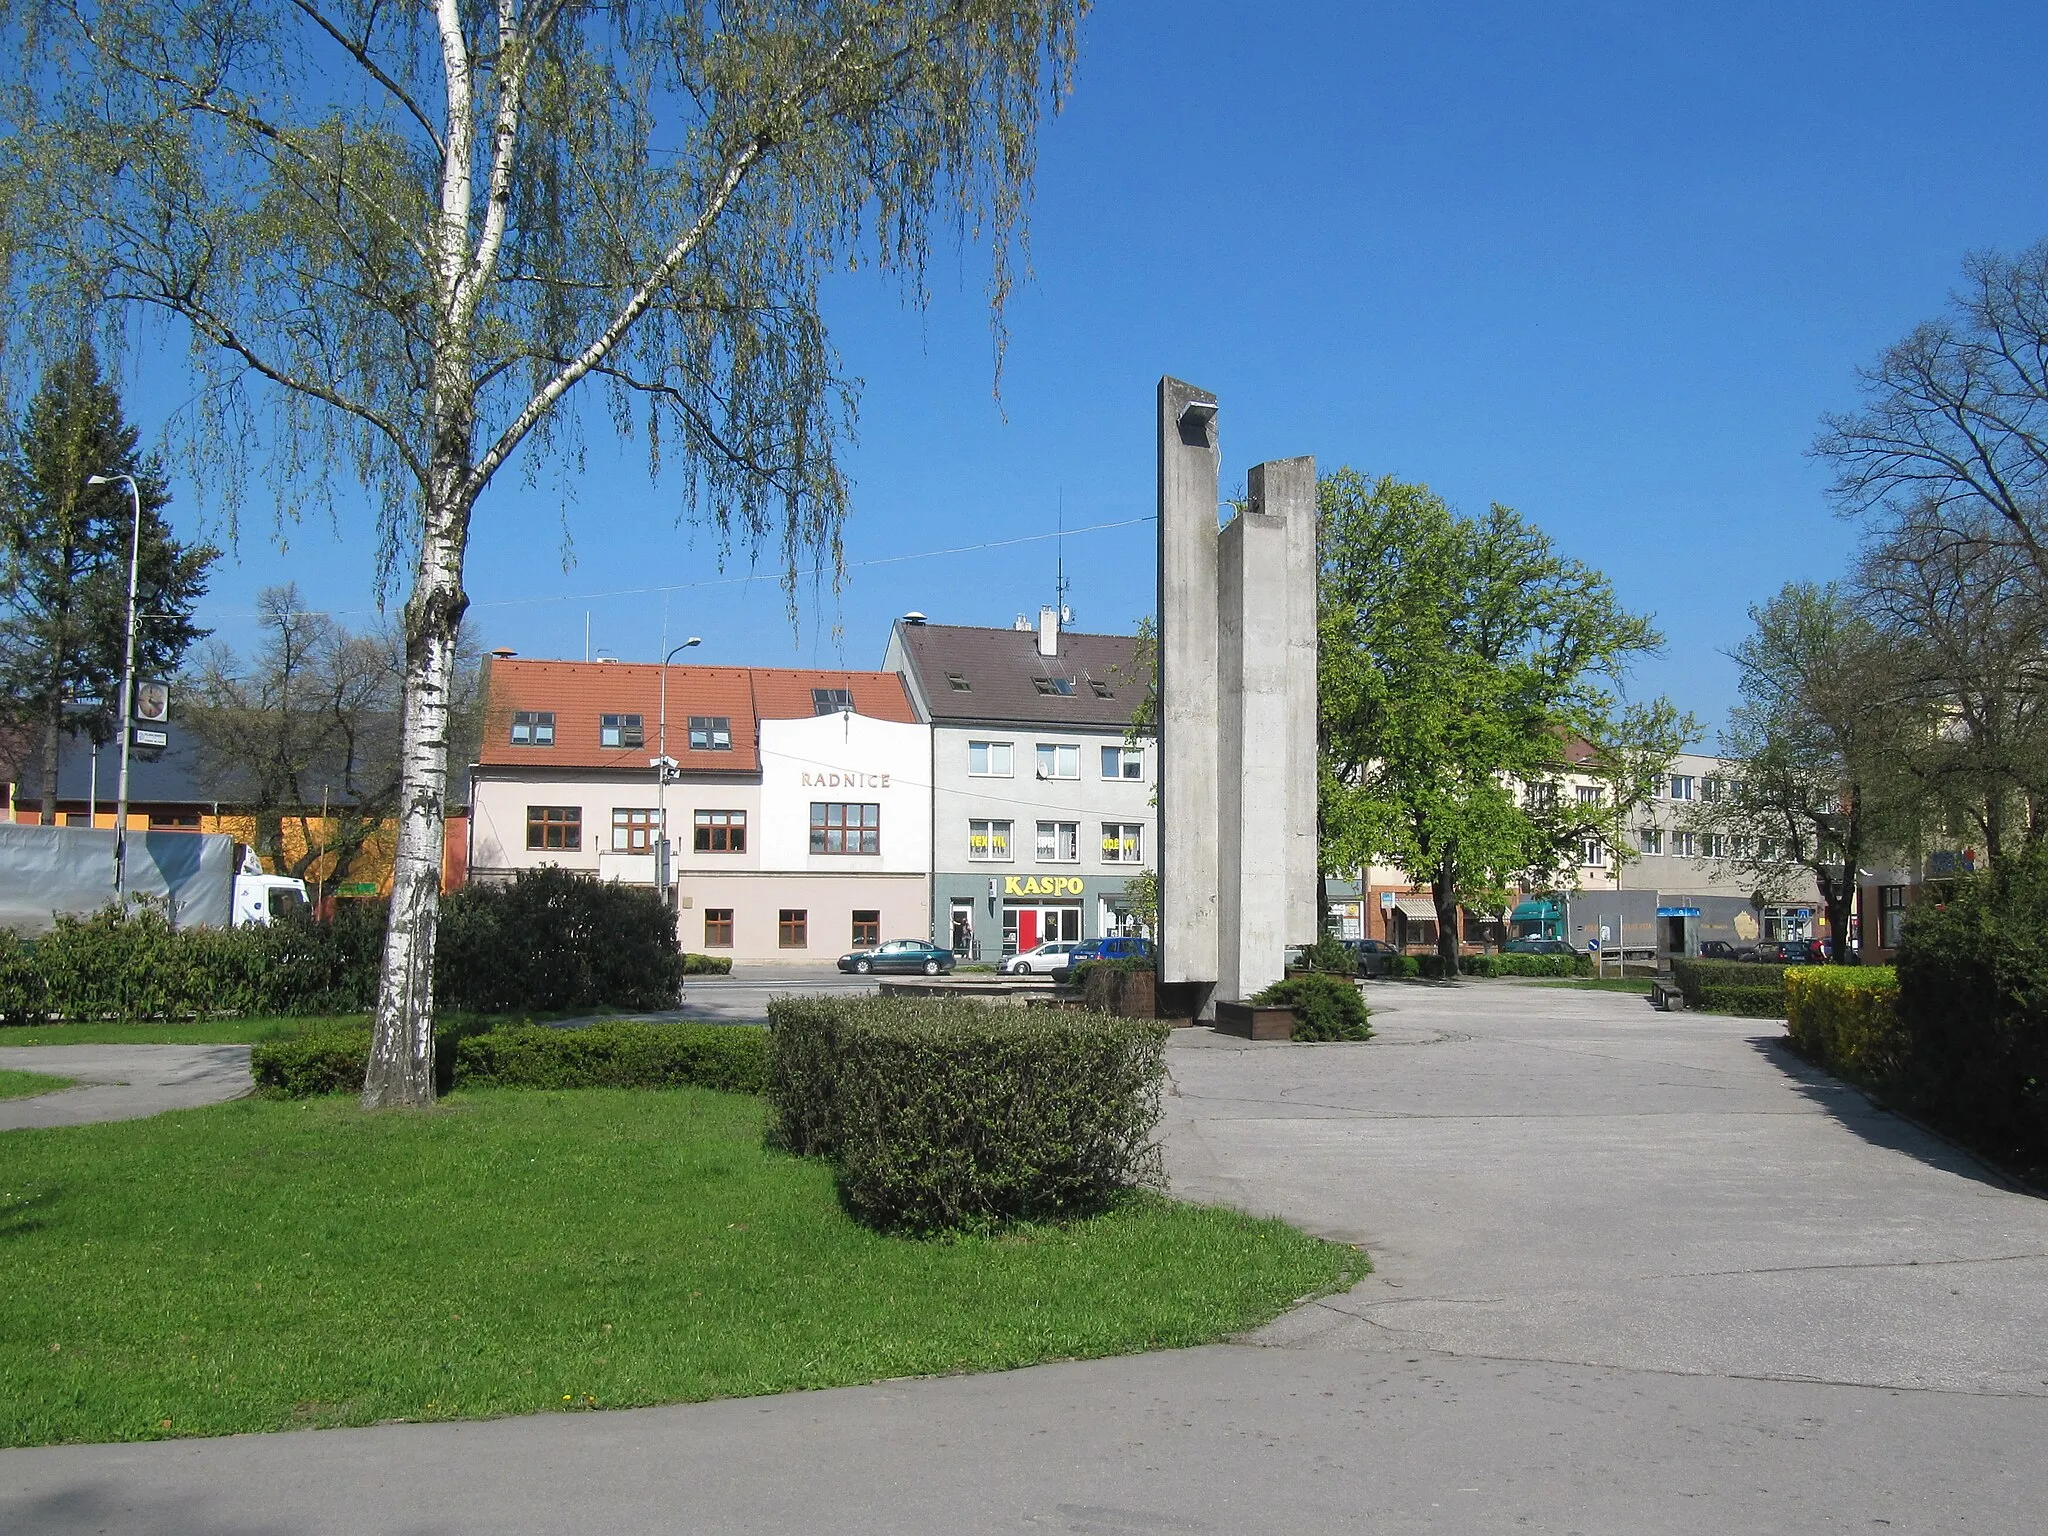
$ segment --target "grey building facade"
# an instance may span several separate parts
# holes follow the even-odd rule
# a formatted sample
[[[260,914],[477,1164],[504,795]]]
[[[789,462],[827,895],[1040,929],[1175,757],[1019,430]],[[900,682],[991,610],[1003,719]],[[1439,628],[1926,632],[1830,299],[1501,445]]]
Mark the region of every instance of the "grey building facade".
[[[1002,629],[939,625],[908,617],[894,625],[882,668],[902,675],[919,719],[931,727],[933,937],[968,961],[995,963],[1044,942],[1140,931],[1131,914],[1127,883],[1157,865],[1156,756],[1150,742],[1128,742],[1132,713],[1144,694],[1132,637],[1066,632],[1055,609],[1045,608],[1036,622]]]

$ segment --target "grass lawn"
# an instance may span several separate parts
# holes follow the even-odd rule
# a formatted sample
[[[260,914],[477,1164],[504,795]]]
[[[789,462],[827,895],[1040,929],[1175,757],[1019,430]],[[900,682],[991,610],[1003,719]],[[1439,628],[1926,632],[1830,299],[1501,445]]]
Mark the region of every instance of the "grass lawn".
[[[883,1237],[854,1224],[836,1205],[829,1168],[763,1148],[761,1100],[710,1091],[582,1091],[461,1093],[430,1113],[362,1114],[351,1100],[243,1101],[121,1124],[6,1133],[0,1176],[0,1243],[10,1300],[0,1311],[0,1444],[104,1441],[620,1406],[770,1392],[1194,1344],[1264,1322],[1298,1299],[1347,1285],[1365,1271],[1363,1255],[1272,1222],[1145,1197],[1076,1226],[936,1242]]]
[[[0,1069],[0,1100],[39,1095],[72,1086],[74,1079],[40,1073]]]

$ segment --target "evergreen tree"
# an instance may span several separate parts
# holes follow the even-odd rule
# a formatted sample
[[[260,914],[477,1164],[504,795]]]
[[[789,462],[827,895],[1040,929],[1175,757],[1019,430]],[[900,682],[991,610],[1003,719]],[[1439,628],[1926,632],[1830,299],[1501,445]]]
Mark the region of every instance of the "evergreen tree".
[[[88,485],[89,476],[134,475],[142,506],[137,605],[136,672],[138,677],[167,677],[201,632],[189,620],[217,550],[174,540],[161,512],[171,499],[158,464],[137,452],[138,432],[125,421],[117,391],[103,377],[89,345],[48,367],[0,465],[0,713],[39,730],[41,821],[54,823],[59,749],[63,736],[85,734],[103,744],[117,733],[126,636],[128,571],[135,520],[126,484]]]

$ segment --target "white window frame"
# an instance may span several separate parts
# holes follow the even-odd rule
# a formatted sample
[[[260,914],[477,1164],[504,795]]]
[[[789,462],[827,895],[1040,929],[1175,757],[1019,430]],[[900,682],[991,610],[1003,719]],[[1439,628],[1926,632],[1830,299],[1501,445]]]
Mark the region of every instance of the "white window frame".
[[[1143,776],[1143,755],[1142,750],[1125,746],[1102,746],[1100,750],[1101,778],[1111,781],[1140,781]]]
[[[1143,843],[1145,822],[1103,822],[1102,827],[1102,861],[1106,864],[1130,865],[1143,863]]]
[[[1009,778],[1014,776],[1013,758],[1013,741],[972,740],[968,741],[968,774],[972,777],[988,777]],[[981,750],[985,766],[977,770],[974,764],[977,749]],[[994,766],[999,753],[1002,764],[1000,768]]]
[[[1639,832],[1640,853],[1644,856],[1662,856],[1664,851],[1663,844],[1663,829],[1654,827],[1644,827]]]
[[[1014,821],[1001,818],[970,818],[968,825],[968,842],[967,857],[970,862],[987,862],[1006,863],[1015,861]],[[981,829],[984,851],[978,854],[975,850],[976,828]],[[996,828],[1000,828],[1003,852],[999,854],[995,852]]]
[[[1696,799],[1697,776],[1673,774],[1669,778],[1667,787],[1670,799],[1676,802],[1690,802]]]
[[[1079,780],[1079,743],[1036,743],[1035,758],[1038,779],[1046,780]],[[1065,772],[1060,771],[1061,762],[1071,763],[1071,771]]]
[[[1080,862],[1079,845],[1079,821],[1038,820],[1036,824],[1035,850],[1037,863],[1076,863]]]

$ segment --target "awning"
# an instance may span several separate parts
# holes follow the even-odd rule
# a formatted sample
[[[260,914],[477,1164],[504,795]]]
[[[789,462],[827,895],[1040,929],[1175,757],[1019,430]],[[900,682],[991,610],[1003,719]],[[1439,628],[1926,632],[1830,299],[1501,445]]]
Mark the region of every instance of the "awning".
[[[1428,921],[1433,923],[1437,921],[1437,914],[1432,898],[1425,896],[1404,896],[1396,896],[1395,907],[1412,920]]]
[[[1522,901],[1510,913],[1510,921],[1517,922],[1550,921],[1561,920],[1563,914],[1560,901],[1549,898],[1537,898]]]

